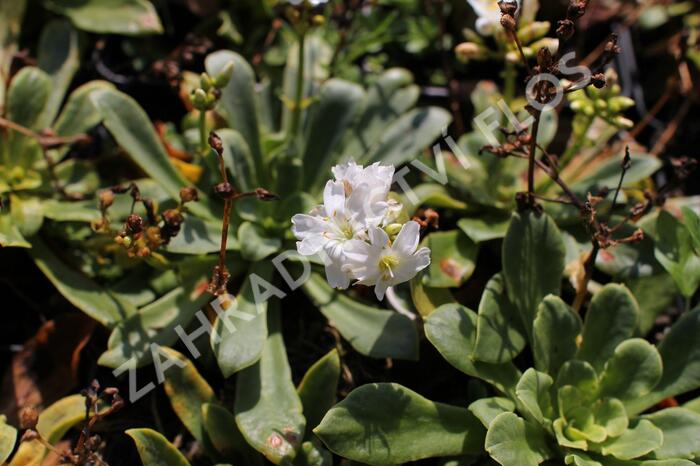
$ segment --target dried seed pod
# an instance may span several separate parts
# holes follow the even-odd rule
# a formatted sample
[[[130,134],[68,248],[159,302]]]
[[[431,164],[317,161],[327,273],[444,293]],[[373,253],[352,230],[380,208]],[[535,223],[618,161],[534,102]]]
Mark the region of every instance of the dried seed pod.
[[[569,40],[573,35],[575,31],[575,27],[574,22],[568,19],[558,21],[558,25],[556,31],[557,36],[560,40],[565,41]]]
[[[263,188],[257,188],[255,191],[256,195],[259,200],[266,201],[270,201],[279,200],[279,196]]]
[[[179,195],[180,195],[180,199],[183,204],[194,201],[198,201],[198,194],[197,190],[193,187],[186,187],[181,189]]]
[[[38,413],[36,409],[31,407],[26,407],[21,410],[19,417],[20,417],[20,425],[22,429],[29,429],[34,430],[38,422]]]
[[[143,219],[139,215],[135,214],[130,214],[127,218],[126,225],[126,229],[129,233],[134,234],[140,233],[143,229]]]
[[[221,139],[215,132],[211,131],[208,138],[208,143],[212,149],[213,149],[221,156],[224,150],[223,143]]]
[[[100,209],[104,211],[110,207],[113,203],[115,199],[115,194],[111,189],[107,189],[100,192],[99,197]]]
[[[214,185],[214,191],[220,198],[225,199],[229,199],[235,195],[236,191],[230,183],[226,182],[222,182]]]

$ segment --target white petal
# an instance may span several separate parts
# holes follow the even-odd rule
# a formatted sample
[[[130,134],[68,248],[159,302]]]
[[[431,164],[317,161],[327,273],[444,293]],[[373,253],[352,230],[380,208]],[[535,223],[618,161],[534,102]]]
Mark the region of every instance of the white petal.
[[[374,291],[376,296],[380,301],[383,300],[386,291],[389,286],[388,283],[380,280],[376,283]]]
[[[348,274],[343,271],[340,263],[334,261],[327,265],[326,265],[325,269],[327,280],[330,286],[334,288],[341,289],[345,289],[349,286],[350,282],[350,278]]]
[[[292,231],[297,238],[302,239],[310,234],[317,234],[324,230],[322,218],[304,214],[297,214],[292,217]]]
[[[369,229],[369,236],[372,246],[377,247],[383,248],[385,246],[389,244],[389,238],[387,234],[383,229],[373,227]]]
[[[302,240],[296,243],[297,248],[298,252],[302,255],[307,256],[313,255],[319,252],[328,241],[324,236],[320,235],[309,235]]]
[[[419,243],[420,237],[420,225],[414,221],[409,221],[403,225],[392,245],[392,249],[393,249],[404,255],[412,254],[416,249]]]
[[[342,182],[335,182],[329,180],[326,184],[324,191],[324,205],[327,215],[332,216],[340,215],[344,213],[345,195],[344,187]]]

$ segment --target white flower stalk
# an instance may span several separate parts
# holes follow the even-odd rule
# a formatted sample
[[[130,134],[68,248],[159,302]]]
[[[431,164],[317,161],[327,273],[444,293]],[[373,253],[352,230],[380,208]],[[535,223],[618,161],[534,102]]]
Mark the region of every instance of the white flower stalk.
[[[377,298],[381,300],[389,287],[408,281],[430,264],[430,250],[424,247],[417,250],[420,237],[420,225],[414,221],[408,221],[401,229],[395,240],[391,242],[389,237],[384,230],[374,227],[369,230],[370,243],[355,240],[348,242],[345,250],[347,263],[343,268],[354,276],[359,284],[374,286]]]
[[[394,171],[394,166],[384,166],[376,163],[365,168],[351,161],[331,168],[336,180],[329,180],[324,188],[323,204],[316,207],[308,214],[296,214],[292,219],[292,231],[298,240],[297,249],[300,254],[307,256],[319,255],[324,262],[327,280],[332,287],[343,289],[348,287],[353,280],[366,285],[374,286],[377,297],[382,299],[387,288],[410,279],[430,263],[429,251],[426,247],[416,252],[420,234],[420,227],[417,222],[399,223],[404,206],[389,197]],[[389,239],[398,233],[393,243]]]

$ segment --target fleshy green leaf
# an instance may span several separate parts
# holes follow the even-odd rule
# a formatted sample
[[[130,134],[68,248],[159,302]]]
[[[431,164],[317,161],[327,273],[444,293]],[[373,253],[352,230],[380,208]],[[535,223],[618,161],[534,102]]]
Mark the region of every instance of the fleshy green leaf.
[[[684,206],[681,208],[683,215],[683,220],[686,227],[691,237],[696,254],[700,253],[700,216],[688,206]]]
[[[90,81],[74,90],[69,96],[58,117],[53,127],[57,134],[63,136],[70,136],[84,133],[101,122],[101,116],[90,97],[94,91],[102,89],[114,89],[113,85],[105,81]]]
[[[0,464],[6,461],[14,449],[17,438],[17,429],[6,423],[6,417],[0,415]]]
[[[661,380],[648,395],[632,400],[626,404],[630,414],[640,412],[652,406],[663,399],[685,393],[700,387],[700,338],[700,309],[695,309],[681,317],[671,328],[658,347],[663,363],[663,374]]]
[[[334,151],[362,108],[365,96],[363,88],[357,84],[337,79],[330,79],[324,83],[319,90],[318,101],[311,109],[309,127],[306,136],[307,143],[303,153],[303,166],[314,168],[305,172],[305,178],[303,186],[309,190],[313,188],[320,190],[330,171],[331,166],[337,161],[333,155]]]
[[[611,455],[619,459],[626,460],[634,459],[649,453],[661,447],[663,442],[663,434],[661,430],[654,426],[652,422],[642,419],[634,426],[625,431],[621,436],[610,439],[603,444],[600,451],[605,455]]]
[[[492,421],[500,414],[506,412],[513,412],[515,409],[515,404],[510,399],[501,397],[494,397],[490,398],[481,398],[471,403],[468,408],[482,423],[487,429]]]
[[[676,407],[665,409],[642,417],[650,421],[663,432],[663,443],[660,448],[654,450],[650,455],[657,459],[662,459],[683,458],[692,459],[696,457],[700,454],[700,414],[694,412],[683,408]]]
[[[69,0],[45,0],[46,7],[60,14],[64,14],[80,29],[91,32],[130,35],[161,34],[163,30],[160,20],[152,3],[147,0],[94,0],[77,2]]]
[[[425,321],[425,330],[427,338],[450,364],[468,375],[480,378],[490,383],[503,392],[514,396],[514,389],[520,377],[519,371],[511,362],[500,364],[491,364],[473,360],[473,351],[476,334],[477,314],[470,310],[458,304],[445,304],[433,312]]]
[[[434,310],[443,304],[453,302],[453,296],[449,289],[441,288],[431,288],[424,285],[422,278],[423,274],[428,272],[424,270],[410,281],[411,298],[419,314],[424,318],[431,314]]]
[[[232,183],[242,192],[246,192],[251,191],[258,187],[255,159],[248,144],[241,133],[228,128],[223,128],[216,131],[219,136],[222,140],[224,149],[223,156],[226,167],[230,170],[233,175]]]
[[[40,39],[38,51],[38,64],[41,69],[48,74],[51,80],[51,91],[42,117],[41,126],[49,127],[58,113],[61,103],[76,71],[79,67],[80,62],[77,31],[73,29],[69,22],[64,20],[55,20],[48,23],[42,32]]]
[[[400,385],[384,383],[365,385],[356,389],[345,399],[329,411],[314,432],[333,452],[352,460],[375,465],[392,465],[432,457],[480,453],[483,449],[484,429],[478,419],[465,409],[431,401]]]
[[[32,246],[22,235],[17,226],[13,221],[9,213],[0,213],[0,246],[5,247],[14,247],[31,248]]]
[[[576,339],[581,331],[582,323],[580,318],[559,296],[547,295],[538,307],[537,314],[533,324],[533,350],[535,361],[535,367],[550,374],[557,374],[562,364],[572,358],[577,350]]]
[[[43,71],[35,67],[28,66],[23,68],[13,77],[8,91],[6,107],[7,114],[7,118],[16,123],[25,127],[38,131],[42,129],[43,115],[46,108],[51,91],[51,78]]]
[[[587,174],[584,179],[573,184],[571,188],[578,192],[585,192],[591,190],[596,191],[595,187],[599,188],[606,187],[612,189],[616,187],[620,177],[620,169],[621,157],[614,157],[607,160],[598,166],[593,173]],[[657,171],[662,165],[661,160],[656,156],[640,153],[631,152],[631,157],[632,163],[630,168],[625,171],[625,184],[634,184],[647,178]]]
[[[592,299],[585,318],[582,334],[582,342],[576,358],[588,361],[598,372],[602,371],[604,364],[613,354],[618,344],[632,336],[637,328],[639,312],[637,304],[634,298],[627,288],[621,285],[613,284],[608,284],[595,294]]]
[[[600,396],[609,396],[617,398],[623,401],[635,399],[650,392],[662,377],[662,360],[656,348],[645,340],[636,338],[624,341],[617,346],[613,354],[606,364],[600,379]]]
[[[487,213],[476,217],[462,218],[457,223],[458,227],[468,235],[474,242],[478,243],[494,239],[499,239],[505,237],[510,221],[510,216],[503,214],[495,214]]]
[[[497,274],[489,280],[483,293],[479,304],[477,324],[476,337],[473,356],[476,360],[495,364],[508,362],[515,358],[525,346],[526,338],[522,329],[522,325],[516,310],[509,300],[503,285],[503,278],[501,274]]]
[[[693,240],[687,227],[667,211],[661,211],[657,218],[656,226],[655,257],[672,277],[683,295],[688,298],[694,294],[700,284],[700,258],[695,252]]]
[[[416,360],[418,356],[418,335],[414,323],[406,316],[390,311],[380,309],[363,304],[350,298],[344,294],[333,290],[319,274],[312,273],[309,279],[304,283],[303,288],[314,303],[352,346],[356,350],[362,354],[377,358],[390,357],[400,359]]]
[[[549,294],[559,295],[565,259],[565,249],[562,237],[554,221],[547,215],[528,211],[514,214],[503,243],[503,271],[507,291],[512,303],[517,307],[527,333],[531,338],[533,321],[537,312],[537,308],[544,297]]]
[[[553,456],[553,454],[547,441],[547,433],[536,425],[528,422],[513,413],[503,413],[496,417],[490,425],[486,437],[484,446],[493,459],[503,466],[537,466]]]
[[[36,236],[33,241],[33,246],[30,253],[38,267],[64,297],[72,304],[92,318],[106,326],[112,326],[134,314],[136,310],[130,305],[115,298],[111,294],[89,278],[74,270],[57,257],[45,243]]]
[[[250,222],[243,222],[238,229],[238,240],[243,258],[249,261],[254,262],[259,261],[279,250],[281,246],[281,240],[277,237],[269,237],[261,227]]]
[[[304,376],[297,389],[304,410],[303,414],[306,419],[306,433],[305,438],[310,438],[311,430],[320,423],[326,412],[336,403],[336,395],[341,368],[340,365],[340,359],[337,350],[333,349],[310,367]]]
[[[246,60],[240,55],[231,51],[221,50],[207,56],[205,63],[207,71],[210,75],[215,76],[230,63],[233,63],[233,74],[227,86],[223,89],[219,105],[222,109],[232,129],[239,133],[250,152],[252,164],[248,167],[251,177],[250,182],[253,188],[265,183],[264,175],[270,171],[265,165],[260,145],[260,137],[257,110],[255,103],[255,75],[253,70]]]
[[[112,89],[96,89],[90,95],[91,100],[102,116],[104,124],[111,133],[119,145],[128,153],[133,161],[147,174],[161,185],[171,198],[179,200],[179,192],[182,187],[190,186],[170,161],[168,156],[154,129],[150,120],[141,107],[128,95]],[[196,214],[213,220],[214,216],[207,207],[209,203],[205,194],[199,192],[199,201],[188,204],[188,210]]]
[[[176,254],[198,255],[207,254],[220,251],[221,231],[222,226],[220,222],[215,222],[201,219],[192,215],[186,215],[180,231],[164,248],[168,252]],[[239,250],[241,246],[237,238],[233,236],[233,232],[229,229],[229,235],[227,241],[227,250]]]
[[[429,287],[438,288],[459,287],[470,277],[474,270],[478,248],[465,234],[457,230],[430,233],[424,242],[431,250],[431,263],[426,274],[422,278],[424,284]]]
[[[535,420],[544,424],[546,420],[551,419],[554,413],[550,391],[554,382],[552,378],[547,374],[540,372],[530,367],[522,376],[517,385],[515,391],[517,397],[525,408]]]
[[[204,430],[201,406],[206,403],[216,402],[216,397],[212,389],[207,382],[199,373],[192,362],[187,358],[176,351],[163,346],[160,350],[165,353],[170,360],[178,362],[163,372],[165,377],[164,388],[174,412],[196,440],[206,447],[208,446],[208,439]]]
[[[305,429],[305,420],[302,414],[303,408],[291,379],[291,372],[288,362],[280,327],[278,301],[274,300],[269,303],[268,316],[268,325],[270,333],[264,345],[260,360],[254,365],[239,372],[236,388],[235,411],[236,423],[249,444],[264,455],[269,460],[275,464],[287,463],[294,458],[301,444]]]
[[[596,371],[588,362],[576,359],[572,359],[564,363],[560,369],[556,381],[558,387],[569,385],[573,386],[580,390],[584,393],[593,395],[598,392],[599,383]]]
[[[411,110],[398,118],[392,125],[387,128],[374,148],[365,154],[361,154],[361,158],[358,163],[380,162],[397,166],[411,159],[435,140],[449,124],[451,120],[450,113],[441,108],[432,107]]]
[[[262,466],[264,461],[261,455],[247,444],[236,424],[234,415],[227,409],[217,403],[205,403],[201,405],[201,420],[208,439],[214,449],[224,458],[234,460],[234,464],[244,464],[254,466]]]
[[[243,284],[235,302],[220,316],[215,321],[212,335],[211,344],[219,366],[224,376],[228,378],[235,373],[256,363],[261,356],[267,337],[267,321],[265,314],[268,302],[262,302],[256,305],[254,287],[251,278],[253,274],[269,283],[272,277],[273,271],[271,263],[264,260],[255,264],[250,274]],[[254,286],[265,287],[265,282]]]
[[[184,456],[161,434],[151,429],[145,428],[139,429],[130,429],[125,431],[134,441],[141,460],[145,466],[155,466],[159,465],[178,466],[189,466],[190,464]]]

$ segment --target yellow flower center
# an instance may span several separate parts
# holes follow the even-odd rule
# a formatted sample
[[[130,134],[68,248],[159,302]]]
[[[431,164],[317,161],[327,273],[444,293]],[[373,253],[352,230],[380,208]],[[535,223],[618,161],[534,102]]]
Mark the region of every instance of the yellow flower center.
[[[398,265],[400,261],[396,257],[391,255],[387,255],[382,257],[379,262],[379,268],[381,273],[384,280],[388,280],[394,276],[392,269]]]

